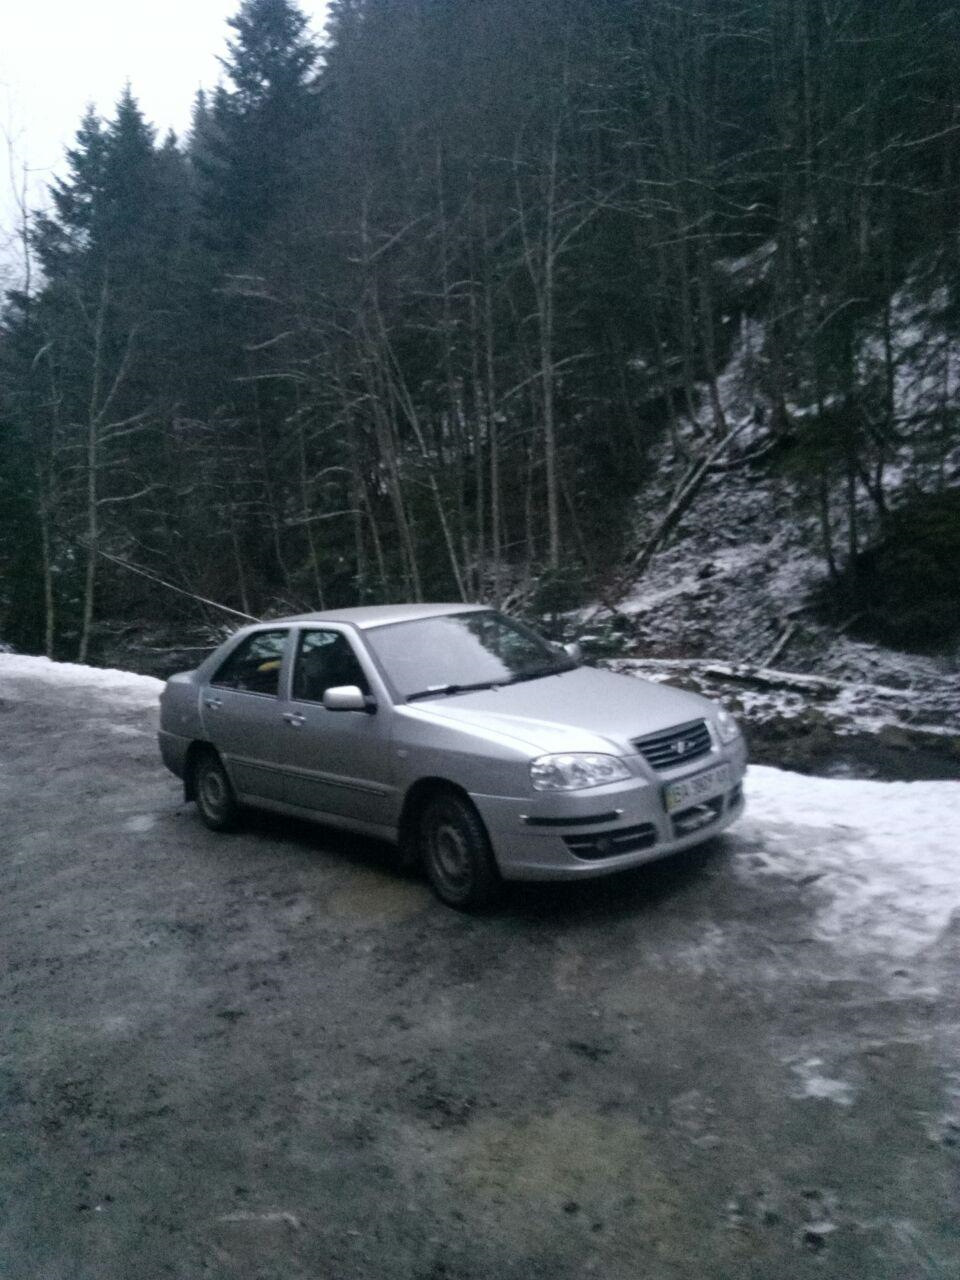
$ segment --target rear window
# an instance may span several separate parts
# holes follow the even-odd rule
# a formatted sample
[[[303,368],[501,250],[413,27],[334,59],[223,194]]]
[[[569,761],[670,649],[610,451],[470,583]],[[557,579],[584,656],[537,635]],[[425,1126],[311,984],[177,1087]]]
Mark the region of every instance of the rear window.
[[[287,629],[256,633],[247,638],[232,652],[216,672],[211,682],[215,686],[271,696],[278,696],[280,673],[285,645],[288,633]]]

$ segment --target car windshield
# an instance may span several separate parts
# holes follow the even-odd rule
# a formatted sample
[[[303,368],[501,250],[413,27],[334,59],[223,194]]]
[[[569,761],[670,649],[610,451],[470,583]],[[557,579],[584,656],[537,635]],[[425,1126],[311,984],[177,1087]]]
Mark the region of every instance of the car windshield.
[[[365,638],[402,700],[440,696],[557,674],[577,666],[565,653],[558,652],[529,629],[495,612],[484,610],[432,617],[369,629]]]

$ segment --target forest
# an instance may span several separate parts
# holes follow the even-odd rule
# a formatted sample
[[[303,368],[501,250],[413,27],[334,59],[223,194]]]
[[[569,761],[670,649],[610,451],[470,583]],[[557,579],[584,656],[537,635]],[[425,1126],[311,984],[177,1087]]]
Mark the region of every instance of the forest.
[[[486,599],[535,614],[572,608],[642,576],[705,491],[747,468],[778,468],[812,523],[825,594],[841,616],[864,613],[882,590],[893,592],[904,616],[900,639],[950,638],[960,630],[960,220],[960,5],[922,0],[332,0],[326,32],[314,35],[292,0],[244,0],[230,22],[221,85],[197,96],[188,135],[158,137],[127,86],[109,119],[86,113],[46,209],[21,211],[22,286],[7,295],[0,316],[0,641],[61,659],[95,662],[112,631],[135,620],[173,624],[285,613],[388,600]],[[723,379],[739,351],[740,399],[734,413]]]

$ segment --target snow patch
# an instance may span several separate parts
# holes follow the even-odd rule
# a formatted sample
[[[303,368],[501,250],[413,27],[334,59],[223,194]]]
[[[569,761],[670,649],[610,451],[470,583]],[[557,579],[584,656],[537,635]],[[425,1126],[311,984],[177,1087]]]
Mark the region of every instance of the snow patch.
[[[136,834],[142,834],[149,831],[155,826],[156,820],[154,815],[144,814],[146,815],[137,815],[126,821],[123,825],[124,830]]]
[[[852,1105],[855,1097],[855,1088],[847,1082],[824,1075],[821,1070],[824,1061],[816,1056],[801,1062],[793,1064],[792,1068],[798,1079],[798,1088],[795,1096],[829,1101],[842,1106]]]
[[[0,689],[8,679],[29,679],[46,684],[99,690],[112,695],[118,703],[130,707],[154,707],[164,686],[164,682],[155,678],[115,669],[104,669],[69,663],[56,662],[44,657],[0,653]]]
[[[763,847],[767,859],[761,864],[742,854],[736,866],[744,878],[771,873],[791,880],[811,898],[816,915],[816,929],[822,938],[854,952],[878,951],[897,956],[914,955],[935,941],[960,909],[960,782],[895,783],[810,777],[762,766],[751,766],[746,781],[747,810],[736,830]]]

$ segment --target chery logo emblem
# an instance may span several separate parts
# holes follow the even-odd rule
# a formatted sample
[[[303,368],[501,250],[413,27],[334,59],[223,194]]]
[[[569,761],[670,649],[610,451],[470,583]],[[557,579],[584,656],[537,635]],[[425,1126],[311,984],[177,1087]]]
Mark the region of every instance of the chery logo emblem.
[[[673,752],[678,755],[682,754],[686,751],[687,747],[685,740],[678,740],[673,745]]]

